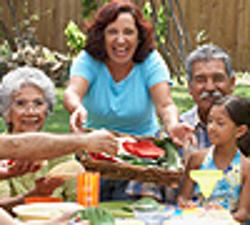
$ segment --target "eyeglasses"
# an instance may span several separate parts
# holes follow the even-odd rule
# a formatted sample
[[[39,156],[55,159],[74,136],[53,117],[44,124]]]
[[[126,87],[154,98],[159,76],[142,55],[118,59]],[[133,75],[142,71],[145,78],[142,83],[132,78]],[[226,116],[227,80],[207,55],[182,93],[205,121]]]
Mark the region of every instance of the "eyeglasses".
[[[13,101],[12,106],[16,108],[17,109],[24,111],[26,111],[30,109],[31,107],[33,110],[37,110],[47,105],[46,101],[43,99],[36,99],[32,101],[28,101],[23,99],[17,99]]]

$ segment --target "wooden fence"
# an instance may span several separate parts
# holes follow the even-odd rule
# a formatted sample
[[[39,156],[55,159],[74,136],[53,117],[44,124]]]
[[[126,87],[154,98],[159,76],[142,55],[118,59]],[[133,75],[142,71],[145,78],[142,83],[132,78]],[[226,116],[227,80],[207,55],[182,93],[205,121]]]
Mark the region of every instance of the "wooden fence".
[[[250,0],[179,0],[183,9],[185,20],[191,36],[193,46],[195,46],[197,37],[203,30],[205,35],[205,42],[212,42],[226,49],[233,59],[233,62],[235,69],[245,71],[250,69],[250,63],[247,62],[250,58]],[[67,51],[66,41],[64,35],[64,30],[69,20],[72,19],[81,27],[83,23],[81,15],[82,6],[81,5],[80,0],[29,0],[28,9],[29,14],[37,14],[39,18],[38,22],[34,23],[36,30],[37,38],[40,43],[49,47],[49,48],[64,52]],[[0,5],[2,9],[2,16],[7,23],[10,28],[14,22],[11,19],[10,13],[7,9],[5,0],[1,0]],[[21,21],[23,17],[25,8],[23,0],[13,0],[17,10],[18,19]]]

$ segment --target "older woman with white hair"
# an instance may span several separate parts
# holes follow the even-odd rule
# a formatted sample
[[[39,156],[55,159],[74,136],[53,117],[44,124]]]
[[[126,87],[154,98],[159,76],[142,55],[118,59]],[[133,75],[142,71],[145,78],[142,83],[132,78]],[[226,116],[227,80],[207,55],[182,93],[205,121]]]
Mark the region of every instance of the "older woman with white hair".
[[[45,117],[53,111],[54,106],[56,102],[55,89],[54,85],[50,78],[45,75],[46,74],[37,68],[25,66],[12,71],[3,77],[2,81],[2,85],[0,89],[0,113],[3,117],[10,132],[23,132],[14,126],[17,124],[14,124],[10,117],[12,116],[12,111],[16,109],[21,109],[21,113],[27,115],[36,111],[42,109]],[[34,100],[30,102],[24,99],[20,99],[20,95],[22,95],[22,92],[27,92],[27,95],[32,95],[36,93],[34,96]],[[40,121],[33,121],[32,124],[30,120],[31,125],[38,124],[36,125],[40,127],[36,130],[40,130],[44,124],[44,120]],[[28,128],[28,124],[23,121],[23,125]]]
[[[0,159],[8,158],[13,160],[10,170],[0,170],[0,179],[21,175],[29,171],[37,170],[37,163],[30,162],[36,160],[51,159],[82,150],[94,152],[107,152],[114,155],[118,146],[113,134],[105,130],[94,131],[89,133],[61,134],[54,134],[42,132],[25,132],[28,131],[37,131],[43,128],[46,117],[53,109],[55,102],[55,97],[54,86],[50,79],[41,71],[37,69],[29,67],[22,67],[8,73],[3,79],[0,89],[0,114],[5,120],[9,133],[0,136]],[[15,197],[7,197],[1,200],[1,205],[8,209],[17,204],[22,203],[26,196],[39,195],[39,188],[42,195],[41,190],[49,191],[53,191],[58,184],[57,180],[52,181],[48,180],[40,180],[37,186],[26,192]],[[0,207],[0,224],[10,225],[21,224],[13,218],[2,209]],[[61,217],[51,221],[44,223],[44,225],[61,224],[65,224],[68,220],[71,214],[66,214]],[[5,186],[0,192],[6,191]],[[36,112],[45,112],[40,114]]]
[[[3,77],[0,89],[0,113],[3,117],[6,124],[8,133],[15,134],[25,132],[36,132],[41,130],[44,126],[47,117],[53,110],[56,101],[54,85],[50,78],[45,75],[42,71],[36,68],[25,66],[10,72]],[[71,182],[64,183],[63,179],[48,178],[44,178],[45,175],[51,167],[58,163],[73,157],[71,156],[66,156],[49,162],[46,166],[42,165],[41,161],[33,161],[32,157],[22,161],[18,160],[14,161],[6,160],[2,160],[2,174],[1,172],[2,178],[6,178],[14,176],[14,175],[19,177],[7,179],[0,182],[0,206],[8,209],[15,205],[23,202],[26,196],[46,196],[51,195],[54,191],[54,195],[66,198],[66,200],[73,200],[75,195],[75,184]],[[7,161],[13,167],[7,171],[3,169]]]

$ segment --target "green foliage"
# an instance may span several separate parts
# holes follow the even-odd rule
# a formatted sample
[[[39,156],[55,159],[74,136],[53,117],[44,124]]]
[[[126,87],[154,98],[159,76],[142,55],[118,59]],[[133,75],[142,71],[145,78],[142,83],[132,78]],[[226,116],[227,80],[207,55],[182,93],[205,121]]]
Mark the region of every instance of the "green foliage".
[[[151,18],[152,12],[152,10],[150,2],[146,1],[148,2],[145,2],[145,3],[142,10],[145,18],[148,20],[152,19]]]
[[[63,102],[63,95],[64,89],[62,88],[57,88],[56,93],[57,99],[57,103],[54,109],[54,111],[52,115],[48,116],[46,124],[44,130],[46,131],[58,133],[64,133],[69,132],[69,117],[68,113],[64,107]]]
[[[83,8],[82,14],[83,18],[89,18],[91,15],[92,11],[97,9],[98,7],[98,5],[96,1],[92,0],[81,0],[81,1]]]
[[[85,44],[86,38],[86,37],[79,28],[73,21],[70,21],[67,26],[64,32],[67,38],[67,44],[73,53],[79,53],[83,48]]]
[[[171,94],[173,98],[176,105],[177,105],[180,112],[181,113],[186,111],[192,107],[194,103],[193,102],[192,98],[188,93],[188,91],[186,87],[185,86],[177,85],[171,88]]]
[[[84,19],[89,19],[91,17],[92,13],[98,9],[100,4],[103,4],[109,1],[107,0],[103,0],[99,1],[95,0],[81,0],[81,3],[83,7],[81,8],[83,8],[82,15]]]
[[[11,50],[9,45],[7,41],[4,41],[3,44],[0,45],[0,56],[3,56],[8,58],[11,54]]]
[[[155,30],[156,34],[158,37],[158,41],[163,44],[166,42],[166,37],[167,33],[166,35],[167,28],[166,30],[167,24],[167,17],[165,16],[163,6],[160,6],[159,10],[157,14],[157,22]]]
[[[164,9],[165,7],[162,5],[160,5],[158,10],[156,13],[156,19],[154,24],[155,28],[155,33],[159,42],[163,44],[166,42],[167,32],[167,23],[168,18],[165,14]],[[143,12],[144,16],[147,20],[152,21],[153,10],[152,7],[151,3],[148,1],[146,1],[143,7]],[[167,13],[170,14],[170,12]]]
[[[115,221],[111,213],[105,209],[101,208],[90,207],[85,209],[77,211],[73,216],[73,217],[77,222],[80,218],[80,221],[85,220],[91,221],[90,222],[90,224],[93,225],[115,225]]]
[[[244,97],[250,99],[250,93],[249,89],[250,89],[249,85],[241,85],[237,86],[237,87],[234,92],[234,95]]]

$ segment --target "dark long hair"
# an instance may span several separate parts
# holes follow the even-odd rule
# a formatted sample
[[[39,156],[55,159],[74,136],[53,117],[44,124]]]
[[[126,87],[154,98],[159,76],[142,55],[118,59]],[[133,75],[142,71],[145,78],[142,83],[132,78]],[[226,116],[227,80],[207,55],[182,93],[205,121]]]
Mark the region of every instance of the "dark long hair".
[[[104,62],[108,58],[107,53],[105,48],[104,31],[108,25],[116,20],[119,14],[123,12],[127,12],[131,14],[135,20],[135,23],[138,30],[138,46],[133,57],[133,61],[137,63],[142,62],[155,47],[153,32],[153,28],[150,22],[145,20],[138,6],[128,0],[114,0],[105,4],[99,9],[93,22],[87,29],[87,39],[85,49],[88,53],[96,59]]]
[[[247,125],[248,129],[248,130],[243,136],[238,139],[238,146],[244,155],[249,156],[250,154],[250,100],[241,97],[233,96],[226,96],[221,98],[220,98],[213,104],[218,105],[223,105],[228,113],[230,117],[230,118],[236,125],[237,126],[243,125]]]

